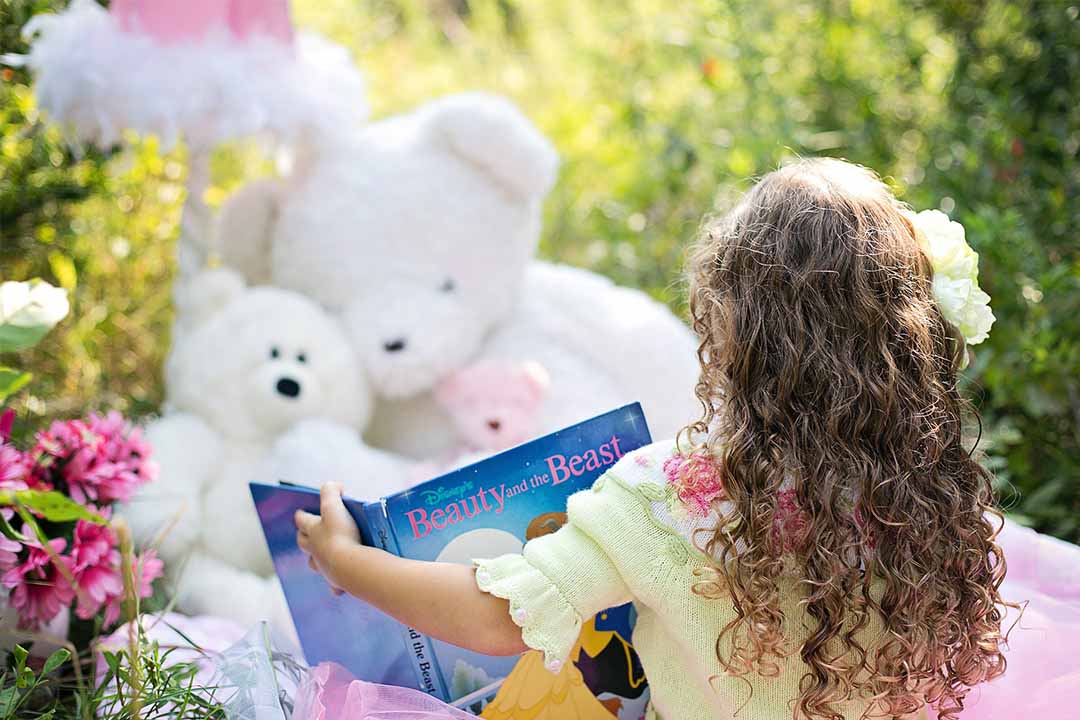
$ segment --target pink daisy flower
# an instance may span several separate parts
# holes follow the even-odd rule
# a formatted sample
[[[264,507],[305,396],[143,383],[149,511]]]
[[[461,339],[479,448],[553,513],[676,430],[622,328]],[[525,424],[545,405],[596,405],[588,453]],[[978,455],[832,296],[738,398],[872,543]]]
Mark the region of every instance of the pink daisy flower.
[[[100,525],[84,520],[78,520],[75,525],[70,556],[72,560],[73,566],[76,571],[99,564],[109,557],[117,545],[117,540],[113,531],[108,525]],[[108,518],[110,511],[90,508]]]
[[[692,515],[703,516],[708,513],[713,502],[723,496],[723,483],[718,467],[711,457],[703,453],[696,453],[690,455],[676,454],[667,459],[663,465],[663,470],[670,485],[678,498]]]
[[[8,603],[18,612],[20,628],[37,629],[54,619],[64,608],[69,607],[74,597],[74,591],[68,581],[57,569],[46,551],[37,542],[28,542],[23,545],[29,551],[25,560],[7,570],[0,579],[0,583],[11,590]],[[60,537],[49,541],[50,548],[58,555],[66,546],[66,541]],[[70,569],[70,559],[62,556],[59,560]],[[32,531],[24,526],[23,534],[29,536]]]
[[[0,445],[0,489],[9,490],[27,490],[27,480],[30,474],[31,466],[31,460],[27,455],[6,442]]]
[[[152,595],[152,582],[163,575],[163,562],[157,557],[153,550],[147,550],[136,559],[132,570],[134,577],[134,587],[140,598],[146,598]],[[122,608],[122,588],[121,592],[109,600],[105,609],[104,622],[106,627],[113,625],[119,619]]]
[[[0,535],[0,573],[4,572],[16,566],[19,562],[19,555],[23,549],[23,545],[19,542]],[[15,514],[14,508],[9,507],[0,508],[0,516],[10,523]]]
[[[123,583],[119,568],[120,558],[119,553],[114,551],[109,559],[113,562],[90,566],[76,574],[79,593],[76,615],[82,619],[92,619],[106,605],[106,626],[111,625],[116,619],[109,620],[109,609],[113,601],[123,596]]]
[[[55,421],[46,432],[38,433],[33,455],[42,459],[38,475],[43,486],[51,487],[61,480],[73,500],[85,504],[92,502],[104,504],[128,500],[137,487],[156,478],[158,471],[157,465],[150,460],[151,448],[144,440],[139,429],[131,427],[118,412],[111,412],[104,417],[92,414],[85,420]]]
[[[79,618],[89,619],[95,616],[105,604],[123,593],[123,585],[120,570],[120,555],[116,548],[116,538],[110,527],[79,520],[74,529],[71,556],[73,569],[78,587],[78,603],[76,614]]]
[[[0,413],[0,442],[6,443],[10,439],[15,419],[15,413],[13,409],[8,409]]]
[[[23,548],[22,544],[16,541],[0,535],[0,571],[6,571],[17,565],[19,560],[18,556]]]

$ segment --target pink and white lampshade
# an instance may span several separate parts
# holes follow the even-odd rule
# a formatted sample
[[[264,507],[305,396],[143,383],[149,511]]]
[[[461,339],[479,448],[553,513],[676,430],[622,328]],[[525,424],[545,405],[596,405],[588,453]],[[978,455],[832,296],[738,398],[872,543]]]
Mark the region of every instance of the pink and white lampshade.
[[[294,34],[287,0],[113,0],[109,11],[92,0],[74,0],[64,12],[37,14],[24,29],[33,38],[28,56],[0,56],[0,62],[25,65],[33,71],[38,102],[52,120],[66,126],[78,139],[106,146],[124,141],[126,131],[157,136],[167,148],[182,137],[190,147],[203,150],[242,138],[256,136],[289,143],[328,137],[364,122],[367,110],[363,79],[347,51],[309,33]]]
[[[292,43],[293,32],[287,0],[112,0],[110,11],[125,31],[144,33],[163,43],[171,43],[202,39],[209,34],[224,30],[241,39],[254,35],[268,36],[284,43]]]

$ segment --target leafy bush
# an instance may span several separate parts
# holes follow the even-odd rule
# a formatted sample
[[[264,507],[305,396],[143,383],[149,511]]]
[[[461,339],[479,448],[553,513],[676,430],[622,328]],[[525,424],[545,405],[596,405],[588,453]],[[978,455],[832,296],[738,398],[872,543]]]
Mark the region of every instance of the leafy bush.
[[[684,309],[679,274],[683,249],[705,213],[721,207],[753,178],[793,155],[838,155],[876,168],[915,208],[941,207],[967,226],[969,241],[983,256],[982,286],[993,296],[998,323],[967,374],[984,416],[986,448],[1014,512],[1040,529],[1080,539],[1080,261],[1077,256],[1079,115],[1073,106],[1080,93],[1080,27],[1075,6],[1037,0],[920,0],[727,0],[598,2],[499,0],[293,0],[296,21],[350,47],[370,79],[370,97],[377,116],[404,110],[442,93],[480,87],[513,96],[555,142],[565,159],[561,179],[548,203],[541,254],[602,272]],[[170,320],[168,291],[184,171],[181,154],[160,158],[151,139],[119,155],[75,157],[35,114],[25,76],[16,72],[0,86],[0,256],[5,274],[20,279],[38,274],[73,289],[80,322],[57,336],[32,358],[42,383],[21,406],[27,414],[52,416],[106,403],[130,414],[154,410],[161,398],[159,370]],[[222,153],[208,200],[218,203],[252,162],[244,152]],[[56,2],[15,0],[0,8],[0,35],[8,52],[28,14]],[[50,182],[69,182],[80,195],[69,200],[48,189]]]

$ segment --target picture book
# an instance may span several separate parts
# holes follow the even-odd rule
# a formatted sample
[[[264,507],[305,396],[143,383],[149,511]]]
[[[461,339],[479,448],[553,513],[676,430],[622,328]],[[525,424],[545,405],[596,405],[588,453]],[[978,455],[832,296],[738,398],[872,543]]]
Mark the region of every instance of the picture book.
[[[490,657],[456,647],[408,628],[356,598],[335,595],[320,576],[310,569],[296,542],[292,516],[297,509],[318,512],[318,494],[316,489],[268,483],[251,483],[252,496],[308,663],[337,661],[363,680],[416,688],[492,720],[534,715],[540,703],[553,704],[551,717],[637,720],[642,717],[647,699],[647,684],[630,642],[634,618],[631,604],[607,610],[586,622],[570,661],[557,675],[545,669],[539,653],[531,651],[516,657]],[[652,441],[640,407],[636,402],[515,447],[373,503],[346,499],[346,505],[359,527],[363,543],[409,558],[471,564],[473,559],[520,552],[527,540],[556,531],[566,520],[566,498],[588,487],[623,455]]]

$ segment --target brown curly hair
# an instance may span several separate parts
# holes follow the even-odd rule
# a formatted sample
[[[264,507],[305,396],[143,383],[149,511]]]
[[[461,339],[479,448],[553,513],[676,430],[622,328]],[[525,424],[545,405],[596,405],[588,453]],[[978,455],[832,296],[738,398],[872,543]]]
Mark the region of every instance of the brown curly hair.
[[[944,319],[932,295],[931,269],[905,208],[873,172],[837,159],[801,160],[764,177],[727,216],[707,226],[691,260],[690,316],[700,339],[701,376],[696,391],[705,413],[680,435],[680,443],[713,459],[723,476],[726,502],[713,504],[719,525],[697,542],[713,564],[694,592],[732,602],[738,618],[720,631],[716,647],[721,664],[729,674],[777,673],[778,659],[798,652],[807,667],[795,716],[843,720],[838,704],[857,697],[869,701],[871,711],[893,718],[933,704],[945,720],[956,717],[970,688],[1004,672],[1001,625],[1007,603],[998,595],[1006,564],[995,539],[1002,518],[993,508],[992,478],[965,447],[962,418],[969,412],[956,386],[965,345],[957,330]],[[786,644],[777,578],[795,572],[811,628],[797,651]],[[787,556],[773,528],[779,490],[790,491],[809,522],[794,553]],[[879,616],[886,632],[872,643],[859,643],[872,612]]]

